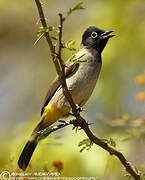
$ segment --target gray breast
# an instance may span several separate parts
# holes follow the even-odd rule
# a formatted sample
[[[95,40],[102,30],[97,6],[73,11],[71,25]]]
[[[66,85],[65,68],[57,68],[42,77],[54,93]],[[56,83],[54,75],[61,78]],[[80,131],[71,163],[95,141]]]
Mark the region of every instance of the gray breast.
[[[101,57],[93,56],[91,52],[87,52],[87,54],[85,50],[85,52],[86,53],[82,60],[87,60],[87,62],[80,63],[78,70],[70,77],[66,79],[66,81],[68,88],[70,91],[72,95],[74,102],[79,105],[82,106],[84,105],[91,95],[95,86],[100,72],[101,66],[101,64],[99,60],[97,59]],[[66,103],[66,99],[63,94],[62,88],[60,87],[52,98],[50,102],[50,104],[57,105],[55,106],[59,107],[65,104],[67,104],[69,103]],[[84,52],[80,52],[83,54]]]
[[[98,60],[93,57],[95,56],[89,55],[87,58],[88,61],[84,63],[81,63],[77,72],[71,77],[66,80],[68,87],[73,97],[74,102],[77,104],[81,105],[81,106],[85,104],[88,99],[91,95],[96,84],[100,71],[101,67],[101,63],[97,61]]]

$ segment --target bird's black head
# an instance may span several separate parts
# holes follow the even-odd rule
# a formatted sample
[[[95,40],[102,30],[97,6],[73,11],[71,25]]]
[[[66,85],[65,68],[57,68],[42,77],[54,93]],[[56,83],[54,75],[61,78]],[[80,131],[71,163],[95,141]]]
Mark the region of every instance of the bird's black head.
[[[82,37],[82,43],[83,45],[89,47],[87,48],[91,48],[96,49],[99,54],[101,54],[108,41],[108,39],[114,36],[115,35],[108,35],[112,32],[114,32],[113,30],[105,31],[96,27],[92,26],[88,28],[87,28]]]

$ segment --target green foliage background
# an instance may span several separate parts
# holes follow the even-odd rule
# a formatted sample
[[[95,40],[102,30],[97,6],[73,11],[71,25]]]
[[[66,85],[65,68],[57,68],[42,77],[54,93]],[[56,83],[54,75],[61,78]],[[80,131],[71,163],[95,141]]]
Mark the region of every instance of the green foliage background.
[[[107,138],[112,137],[116,141],[117,149],[121,150],[130,161],[142,171],[145,171],[145,143],[144,138],[145,134],[145,126],[142,120],[145,116],[145,103],[137,101],[135,97],[139,91],[144,91],[144,86],[141,87],[135,84],[135,77],[145,71],[145,36],[144,32],[145,26],[145,4],[144,0],[134,0],[118,1],[112,0],[108,1],[104,0],[83,0],[84,4],[85,10],[75,12],[69,17],[65,23],[64,32],[64,40],[67,41],[72,39],[76,40],[76,48],[78,48],[81,41],[81,36],[84,30],[89,26],[94,25],[106,30],[114,29],[116,36],[109,41],[103,53],[103,66],[101,74],[95,90],[91,98],[85,107],[87,111],[83,113],[88,121],[95,123],[91,126],[94,133],[101,138]],[[25,0],[5,1],[0,0],[0,118],[0,138],[1,142],[0,149],[0,171],[7,170],[11,172],[18,170],[17,161],[21,151],[31,132],[40,118],[39,112],[49,85],[56,73],[50,59],[50,55],[46,41],[42,38],[35,47],[33,45],[36,39],[36,35],[39,30],[38,13],[34,1]],[[53,170],[52,161],[60,159],[63,163],[63,169],[62,176],[97,176],[104,180],[123,180],[125,172],[119,161],[115,158],[110,156],[100,148],[94,145],[89,151],[79,152],[80,148],[77,146],[80,141],[86,137],[81,130],[77,134],[70,128],[66,128],[56,133],[40,143],[33,157],[28,171],[44,171],[44,165],[46,164],[49,170]],[[73,7],[78,1],[52,0],[44,1],[43,7],[48,20],[48,24],[57,27],[58,23],[58,12],[66,13],[70,7]],[[65,60],[72,54],[67,50],[62,54]],[[97,113],[103,115],[103,121],[100,121],[100,115],[96,117]],[[140,125],[129,125],[135,120]],[[115,126],[112,125],[112,120],[116,122]]]

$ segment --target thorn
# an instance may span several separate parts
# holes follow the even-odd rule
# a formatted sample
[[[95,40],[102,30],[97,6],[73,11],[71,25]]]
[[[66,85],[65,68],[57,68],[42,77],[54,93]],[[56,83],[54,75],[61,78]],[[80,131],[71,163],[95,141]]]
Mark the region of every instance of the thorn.
[[[57,45],[57,43],[55,43],[54,46],[55,48]]]
[[[41,2],[41,6],[45,5],[47,3],[45,2]]]
[[[33,47],[34,46],[38,43],[38,42],[44,35],[44,33],[42,34],[38,37],[34,43]]]
[[[79,130],[77,125],[75,132],[76,134],[78,130]]]
[[[40,17],[36,22],[36,26],[37,25],[40,23],[41,19]],[[47,21],[48,23],[48,19],[47,18],[43,18]]]
[[[36,25],[38,25],[40,21],[40,18],[36,21]]]
[[[48,23],[48,18],[46,18],[45,19]]]
[[[65,67],[68,68],[69,66],[65,64]]]
[[[75,125],[72,129],[73,131],[75,129]]]
[[[89,123],[87,120],[87,124],[88,126],[93,124],[95,123]]]

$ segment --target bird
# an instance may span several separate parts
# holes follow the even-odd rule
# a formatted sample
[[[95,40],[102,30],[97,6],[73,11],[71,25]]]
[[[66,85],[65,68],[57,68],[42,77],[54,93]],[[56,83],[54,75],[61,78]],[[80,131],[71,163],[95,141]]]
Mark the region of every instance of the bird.
[[[72,61],[70,57],[66,62],[65,67],[65,73],[66,83],[69,90],[72,96],[74,103],[78,105],[79,107],[83,107],[86,103],[90,97],[96,85],[100,72],[102,65],[102,57],[101,55],[109,39],[116,35],[110,34],[115,31],[111,30],[106,31],[94,26],[89,26],[84,32],[82,36],[82,40],[78,51],[75,55],[74,59],[80,59],[77,61]],[[50,126],[61,118],[67,118],[70,114],[71,108],[65,96],[64,96],[62,87],[58,75],[51,84],[43,104],[41,111],[41,117],[39,121],[34,129],[21,154],[19,158],[18,163],[19,168],[25,171],[29,163],[33,153],[38,143],[39,132]]]

